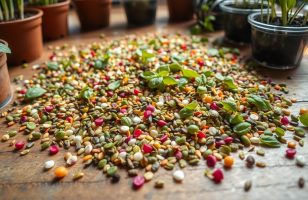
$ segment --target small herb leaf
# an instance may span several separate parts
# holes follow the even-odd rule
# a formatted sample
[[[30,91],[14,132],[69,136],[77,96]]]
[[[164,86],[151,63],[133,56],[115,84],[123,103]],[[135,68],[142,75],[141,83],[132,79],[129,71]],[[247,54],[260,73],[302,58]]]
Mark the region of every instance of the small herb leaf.
[[[25,99],[27,100],[34,99],[41,96],[48,91],[46,91],[46,90],[40,87],[31,87],[33,88],[29,88],[26,93],[25,95]]]
[[[199,76],[199,75],[196,71],[189,69],[182,69],[183,75],[184,77],[191,78],[195,78]]]
[[[260,140],[260,144],[261,144],[268,147],[276,148],[280,147],[280,144],[278,140],[274,137],[267,135],[261,135]]]
[[[299,117],[300,122],[305,126],[308,127],[308,113],[306,113],[302,115]]]
[[[117,81],[115,81],[109,84],[108,87],[110,90],[115,90],[120,87],[121,83],[121,81],[119,80]]]

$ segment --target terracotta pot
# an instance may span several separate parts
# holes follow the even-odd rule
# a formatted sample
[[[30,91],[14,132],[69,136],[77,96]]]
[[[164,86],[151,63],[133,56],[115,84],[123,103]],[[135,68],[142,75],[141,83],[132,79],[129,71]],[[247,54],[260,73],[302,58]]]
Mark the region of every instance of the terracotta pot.
[[[68,14],[70,1],[69,0],[65,0],[55,4],[53,4],[46,6],[37,6],[33,7],[43,11],[43,19],[42,17],[43,23],[42,22],[43,31],[43,36],[44,40],[53,40],[57,39],[62,38],[68,35]]]
[[[76,9],[81,25],[82,29],[97,29],[97,28],[109,26],[111,9],[111,0],[74,0],[74,2]]]
[[[0,97],[0,109],[7,105],[11,99],[12,95],[11,94],[10,80],[8,72],[7,63],[6,64],[7,58],[5,53],[0,53],[0,84],[1,88]],[[7,43],[1,40],[0,39],[0,43],[5,43],[5,44]]]
[[[40,57],[42,53],[43,48],[42,35],[42,26],[41,28],[42,20],[42,15],[43,15],[42,11],[35,9],[25,9],[26,16],[31,14],[31,16],[21,20],[17,20],[4,22],[0,22],[0,38],[8,42],[9,46],[12,50],[12,54],[8,55],[8,65],[18,65],[23,63],[32,61]]]
[[[194,1],[192,0],[169,0],[167,1],[168,3],[169,17],[170,21],[185,21],[190,20],[193,18],[194,12]]]

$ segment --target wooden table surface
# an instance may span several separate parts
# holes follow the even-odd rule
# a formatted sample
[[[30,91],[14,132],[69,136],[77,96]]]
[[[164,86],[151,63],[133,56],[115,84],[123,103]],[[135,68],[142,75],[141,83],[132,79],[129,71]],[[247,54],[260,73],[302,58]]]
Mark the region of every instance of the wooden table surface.
[[[53,180],[53,171],[43,172],[43,163],[49,159],[47,151],[41,152],[36,144],[29,155],[21,157],[18,153],[14,153],[7,143],[0,143],[0,199],[106,199],[154,199],[236,199],[295,199],[299,200],[308,199],[308,166],[302,167],[295,166],[295,160],[289,160],[284,157],[285,148],[273,149],[262,148],[266,151],[265,157],[255,156],[257,161],[264,161],[268,164],[266,168],[258,168],[248,169],[242,161],[235,154],[236,160],[234,167],[230,170],[225,170],[225,179],[222,184],[217,185],[204,176],[204,163],[196,167],[189,167],[184,170],[186,178],[183,183],[177,184],[172,179],[172,172],[161,169],[155,174],[154,179],[138,191],[132,190],[131,185],[132,179],[128,177],[125,170],[120,170],[121,180],[118,184],[111,184],[109,179],[93,166],[83,169],[83,165],[79,162],[69,170],[69,176],[58,182]],[[80,33],[76,14],[72,11],[69,16],[71,36],[64,39],[45,44],[44,56],[31,64],[39,63],[47,59],[50,53],[47,49],[47,45],[57,45],[65,43],[72,45],[77,45],[94,41],[100,41],[99,36],[102,32],[111,39],[129,34],[142,34],[150,32],[187,32],[188,28],[193,22],[189,22],[177,24],[168,24],[168,14],[165,6],[159,6],[157,21],[155,25],[142,28],[127,28],[125,16],[122,8],[114,8],[112,12],[111,24],[109,28],[91,32]],[[263,75],[269,75],[277,83],[287,83],[290,92],[287,96],[295,96],[299,101],[292,106],[291,110],[296,114],[302,106],[308,108],[308,56],[305,56],[301,66],[295,70],[281,71],[268,70],[263,68],[256,69]],[[31,77],[34,72],[31,67],[24,69],[20,67],[13,67],[9,69],[11,79],[22,74],[26,80]],[[72,181],[72,173],[82,169],[85,174],[83,178],[77,182]],[[63,156],[65,152],[61,151],[53,157],[57,165],[64,165]],[[8,129],[4,119],[0,119],[0,137],[9,129],[16,129],[16,126]],[[165,188],[159,190],[154,188],[154,181],[159,178],[165,181]],[[308,162],[308,147],[297,147],[298,154],[303,155]],[[248,192],[244,192],[243,185],[246,180],[252,180],[252,189]],[[297,184],[299,177],[304,177],[306,184],[305,188],[300,189]],[[208,34],[211,39],[223,37],[223,32]],[[249,55],[249,47],[241,47],[243,53]],[[291,140],[292,136],[289,132],[286,138]],[[308,136],[304,140],[308,145]],[[20,135],[16,138],[24,138],[25,136]],[[13,90],[17,87],[13,83]],[[12,106],[7,106],[3,111]],[[287,79],[288,75],[292,79]]]

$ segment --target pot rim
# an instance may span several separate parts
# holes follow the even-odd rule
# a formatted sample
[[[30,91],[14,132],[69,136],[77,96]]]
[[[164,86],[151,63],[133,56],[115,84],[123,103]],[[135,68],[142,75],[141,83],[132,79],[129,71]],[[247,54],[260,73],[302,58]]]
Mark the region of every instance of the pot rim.
[[[285,26],[281,26],[268,24],[260,22],[255,19],[256,17],[261,15],[261,13],[259,12],[257,13],[253,13],[248,16],[248,21],[251,25],[253,27],[262,30],[266,32],[284,33],[284,34],[288,33],[293,34],[307,34],[308,36],[308,26],[303,27]],[[281,14],[279,11],[277,14]],[[304,15],[300,15],[298,16],[302,16]]]
[[[71,0],[74,2],[81,2],[85,1],[86,2],[91,0]],[[102,1],[106,1],[104,2],[109,3],[110,2],[111,4],[112,0],[99,0]],[[93,0],[93,1],[94,1],[95,0]],[[96,1],[97,1],[98,0],[96,0]]]
[[[26,22],[35,20],[42,17],[43,15],[43,11],[40,10],[35,8],[27,8],[26,7],[25,12],[35,12],[35,15],[22,19],[13,20],[9,21],[6,21],[0,22],[0,26],[2,25],[6,25],[20,23],[24,23]]]
[[[230,4],[233,4],[237,1],[233,0],[228,0],[221,2],[219,5],[220,9],[224,12],[230,13],[241,14],[248,14],[256,12],[260,12],[262,10],[260,9],[245,9],[230,7]],[[252,0],[249,0],[249,2],[251,2],[252,3],[256,1]],[[267,1],[265,1],[262,3],[267,3]]]
[[[69,5],[71,0],[63,0],[63,1],[56,3],[45,6],[39,6],[41,5],[36,6],[27,4],[27,7],[32,8],[38,8],[36,9],[45,8],[50,8],[61,7],[67,5]]]

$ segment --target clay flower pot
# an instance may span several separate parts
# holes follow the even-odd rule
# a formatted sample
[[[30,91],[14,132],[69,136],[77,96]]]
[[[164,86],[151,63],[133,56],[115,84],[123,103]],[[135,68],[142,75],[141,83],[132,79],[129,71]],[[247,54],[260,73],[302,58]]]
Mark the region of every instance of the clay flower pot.
[[[170,21],[185,21],[190,20],[193,18],[194,12],[194,1],[192,0],[168,0],[167,3],[168,3],[169,17]]]
[[[43,15],[42,11],[35,9],[25,9],[25,16],[30,16],[23,19],[14,20],[12,21],[0,22],[0,38],[8,42],[10,47],[12,51],[12,54],[8,55],[8,65],[18,65],[23,63],[32,61],[40,57],[42,53],[43,48],[42,35],[42,26],[41,28],[42,20],[42,15]]]
[[[74,0],[74,2],[78,16],[82,29],[86,30],[95,29],[102,27],[106,27],[109,26],[111,9],[111,0]]]
[[[0,52],[0,84],[1,88],[0,97],[0,109],[2,108],[9,103],[12,97],[11,93],[10,80],[8,72],[7,63],[6,64],[7,59],[6,54]],[[2,43],[7,44],[7,43],[1,40],[0,39],[0,43]]]
[[[63,1],[58,2],[60,3],[53,4],[46,6],[38,6],[32,7],[39,9],[43,11],[43,16],[42,20],[43,20],[42,26],[43,30],[43,36],[44,40],[53,40],[57,39],[62,38],[68,35],[68,14],[70,1],[69,0],[65,0]]]

